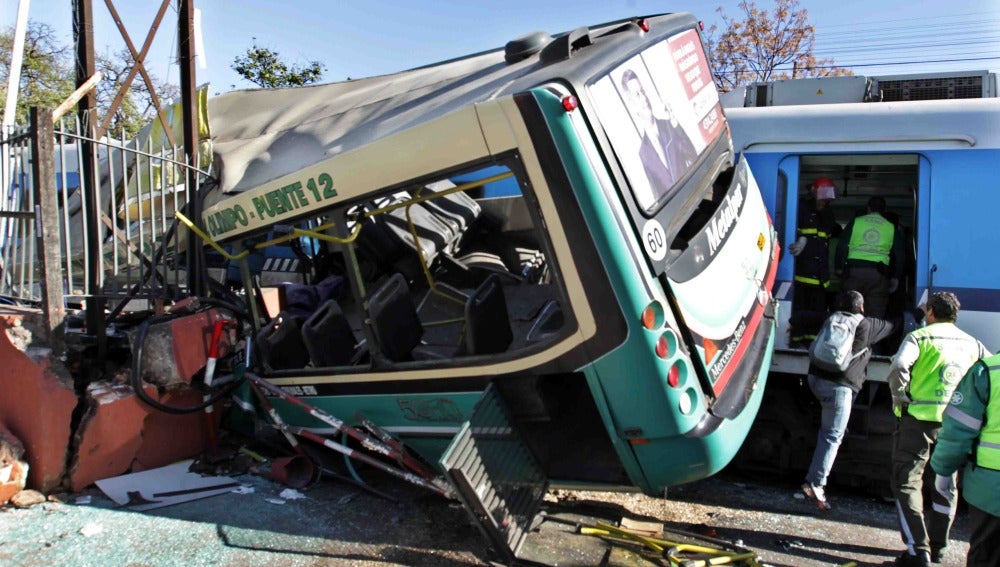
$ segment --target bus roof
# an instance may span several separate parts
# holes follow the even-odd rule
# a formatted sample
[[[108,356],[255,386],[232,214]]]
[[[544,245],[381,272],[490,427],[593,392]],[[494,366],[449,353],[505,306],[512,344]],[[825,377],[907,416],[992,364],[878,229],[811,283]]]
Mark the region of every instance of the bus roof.
[[[592,71],[591,65],[608,65],[620,51],[584,50],[570,61],[531,56],[515,63],[506,63],[503,48],[388,75],[306,87],[235,91],[210,99],[208,109],[218,189],[225,193],[243,192],[308,167],[342,153],[376,142],[476,103],[519,92],[556,77],[584,81]],[[697,22],[691,14],[667,14],[647,17],[657,37],[683,28],[696,26]],[[638,35],[639,27],[627,24],[636,18],[600,24],[589,29],[589,41],[621,41],[623,52],[634,45],[610,32],[631,28]],[[556,51],[558,41],[568,45],[586,27],[556,36],[549,45]]]
[[[877,147],[912,150],[953,147],[1000,148],[1000,98],[918,101],[883,103],[857,103],[735,108],[727,108],[726,115],[730,125],[734,148],[738,152],[769,152],[792,151],[796,152],[825,151],[874,151]]]

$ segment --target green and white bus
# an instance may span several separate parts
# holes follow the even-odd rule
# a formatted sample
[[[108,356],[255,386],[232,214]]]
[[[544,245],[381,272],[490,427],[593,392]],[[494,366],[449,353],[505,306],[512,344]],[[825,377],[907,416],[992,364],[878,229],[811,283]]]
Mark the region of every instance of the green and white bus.
[[[727,464],[742,444],[761,402],[775,334],[775,305],[771,293],[779,250],[759,189],[745,162],[736,158],[694,16],[675,14],[623,20],[552,36],[539,31],[511,41],[504,48],[389,75],[293,89],[238,91],[213,98],[209,106],[216,177],[201,220],[211,240],[233,253],[246,250],[231,281],[252,296],[258,326],[251,369],[273,385],[347,422],[358,412],[429,459],[449,458],[448,446],[485,411],[497,413],[548,482],[596,489],[634,487],[651,494],[714,474]],[[323,435],[329,426],[275,397],[275,406],[286,421]],[[266,317],[257,295],[278,294],[278,309]]]

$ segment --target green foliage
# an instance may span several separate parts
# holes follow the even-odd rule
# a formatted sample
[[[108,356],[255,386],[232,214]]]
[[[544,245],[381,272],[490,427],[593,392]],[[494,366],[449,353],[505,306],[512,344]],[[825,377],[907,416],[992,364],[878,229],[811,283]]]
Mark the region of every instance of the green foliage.
[[[72,47],[58,44],[53,29],[45,23],[29,22],[25,37],[25,49],[19,84],[19,91],[15,123],[27,123],[29,109],[34,106],[56,108],[76,89]],[[137,75],[132,82],[128,92],[115,111],[109,126],[111,136],[131,138],[156,115],[152,97],[141,76]],[[105,76],[97,85],[98,117],[106,116],[125,79],[135,64],[128,50],[123,49],[116,53],[95,55],[95,68]],[[11,28],[0,33],[0,100],[5,100],[15,31]],[[163,104],[179,95],[178,87],[160,81],[150,73],[154,89]]]
[[[832,59],[817,60],[813,54],[815,39],[815,29],[808,21],[808,10],[798,8],[799,0],[775,0],[773,14],[767,10],[759,10],[754,1],[742,0],[739,5],[744,19],[729,18],[721,7],[717,10],[726,26],[719,37],[715,38],[716,26],[710,28],[706,38],[710,61],[717,87],[723,92],[752,82],[794,78],[851,75],[851,71],[836,67]],[[777,70],[783,66],[792,68],[792,73]]]
[[[251,48],[247,49],[246,55],[236,57],[231,67],[235,71],[245,79],[263,88],[273,88],[302,86],[312,84],[320,81],[326,69],[324,65],[317,61],[313,61],[305,66],[290,65],[282,60],[278,52],[270,49],[258,46],[255,41]]]
[[[68,48],[57,43],[54,30],[46,24],[30,22],[25,35],[25,45],[20,79],[15,123],[26,123],[28,119],[28,109],[33,106],[56,108],[75,89],[74,74],[70,61]],[[0,99],[5,100],[13,48],[14,30],[11,28],[0,33]],[[0,115],[4,110],[0,106]]]

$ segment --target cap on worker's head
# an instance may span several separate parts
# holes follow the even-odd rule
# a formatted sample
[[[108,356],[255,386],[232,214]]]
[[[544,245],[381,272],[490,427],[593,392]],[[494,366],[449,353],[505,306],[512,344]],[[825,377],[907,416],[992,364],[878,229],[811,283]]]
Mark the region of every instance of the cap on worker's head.
[[[820,177],[814,182],[812,186],[815,191],[815,198],[818,200],[830,200],[835,199],[835,186],[832,180],[826,177]]]

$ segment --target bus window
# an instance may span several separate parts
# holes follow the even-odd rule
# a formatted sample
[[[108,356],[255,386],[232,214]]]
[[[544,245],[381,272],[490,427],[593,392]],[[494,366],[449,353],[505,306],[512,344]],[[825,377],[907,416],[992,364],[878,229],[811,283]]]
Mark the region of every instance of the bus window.
[[[453,365],[468,357],[484,355],[510,356],[558,336],[563,325],[558,279],[550,266],[547,241],[538,229],[539,223],[511,168],[492,165],[372,193],[368,199],[330,212],[351,233],[357,230],[357,236],[349,243],[336,245],[328,252],[343,259],[323,281],[312,286],[284,284],[287,305],[283,320],[266,328],[291,324],[290,333],[302,333],[309,356],[298,356],[297,363],[265,361],[274,370],[351,366],[343,370],[353,372],[405,367],[411,364]],[[266,345],[271,340],[269,335],[260,337]]]

